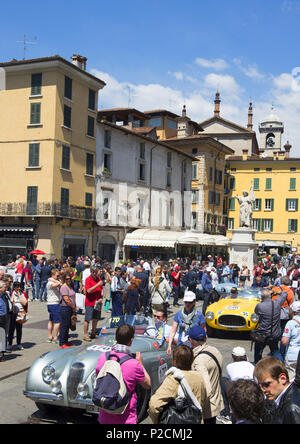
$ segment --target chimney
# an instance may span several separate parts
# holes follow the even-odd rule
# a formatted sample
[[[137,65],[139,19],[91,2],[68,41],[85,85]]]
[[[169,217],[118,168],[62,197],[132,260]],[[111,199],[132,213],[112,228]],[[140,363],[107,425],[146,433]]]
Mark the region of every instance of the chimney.
[[[285,157],[288,158],[290,157],[290,151],[292,147],[290,143],[289,142],[288,140],[284,146],[285,150]]]
[[[249,103],[248,116],[248,122],[247,129],[251,131],[253,130],[253,111],[252,102]]]
[[[184,117],[185,119],[186,115],[186,105],[183,105],[182,113],[182,117]]]
[[[243,149],[242,152],[242,160],[247,160],[248,158],[248,149]]]
[[[220,115],[220,105],[221,101],[220,98],[220,94],[217,90],[216,94],[214,103],[215,103],[214,111],[214,115],[215,117],[219,117]]]
[[[74,54],[72,57],[72,63],[79,68],[85,71],[86,71],[86,66],[87,58],[77,54]]]

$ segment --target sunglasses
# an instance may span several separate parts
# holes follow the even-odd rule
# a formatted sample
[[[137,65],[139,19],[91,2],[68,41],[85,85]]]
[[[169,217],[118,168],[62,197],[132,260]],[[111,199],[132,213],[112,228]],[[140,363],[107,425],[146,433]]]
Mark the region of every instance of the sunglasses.
[[[154,318],[158,319],[162,319],[163,317],[162,316],[154,315]]]

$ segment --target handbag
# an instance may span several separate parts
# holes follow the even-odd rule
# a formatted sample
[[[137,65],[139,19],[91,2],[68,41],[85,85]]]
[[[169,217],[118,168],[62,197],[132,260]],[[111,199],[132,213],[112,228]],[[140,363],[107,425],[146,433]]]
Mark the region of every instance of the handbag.
[[[184,398],[180,397],[173,399],[164,407],[159,419],[159,424],[201,424],[202,416],[202,412],[192,401],[189,395],[184,386],[180,380],[180,385],[182,389],[184,394]]]
[[[72,331],[76,331],[76,328],[77,318],[76,314],[74,314],[71,316],[70,323],[70,330]]]
[[[110,309],[110,300],[107,299],[105,302],[105,304],[104,308],[105,312],[109,311]]]

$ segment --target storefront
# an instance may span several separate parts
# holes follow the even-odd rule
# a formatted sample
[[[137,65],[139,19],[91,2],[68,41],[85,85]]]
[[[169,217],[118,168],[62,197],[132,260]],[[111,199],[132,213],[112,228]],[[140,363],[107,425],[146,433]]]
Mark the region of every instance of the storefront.
[[[0,252],[1,262],[7,263],[8,259],[17,255],[24,255],[35,248],[35,226],[8,225],[2,225],[0,228]]]

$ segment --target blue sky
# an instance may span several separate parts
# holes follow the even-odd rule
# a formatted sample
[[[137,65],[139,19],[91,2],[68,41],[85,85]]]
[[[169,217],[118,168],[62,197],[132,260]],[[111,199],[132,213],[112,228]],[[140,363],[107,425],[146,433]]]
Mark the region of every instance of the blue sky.
[[[273,102],[277,114],[285,123],[284,143],[288,137],[293,145],[294,155],[300,155],[300,93],[299,66],[300,0],[253,0],[249,2],[238,0],[188,0],[184,2],[176,0],[124,1],[59,1],[43,2],[32,0],[26,2],[18,0],[1,6],[0,47],[1,61],[23,58],[23,46],[17,43],[26,34],[36,45],[28,45],[26,58],[32,58],[58,54],[68,59],[76,52],[88,57],[88,70],[107,81],[107,86],[100,94],[99,107],[134,106],[140,109],[167,108],[179,114],[184,102],[187,106],[188,114],[198,122],[212,116],[214,95],[217,87],[222,95],[221,113],[223,117],[244,125],[247,121],[247,110],[250,96],[254,104],[254,120],[255,126],[268,113]]]

